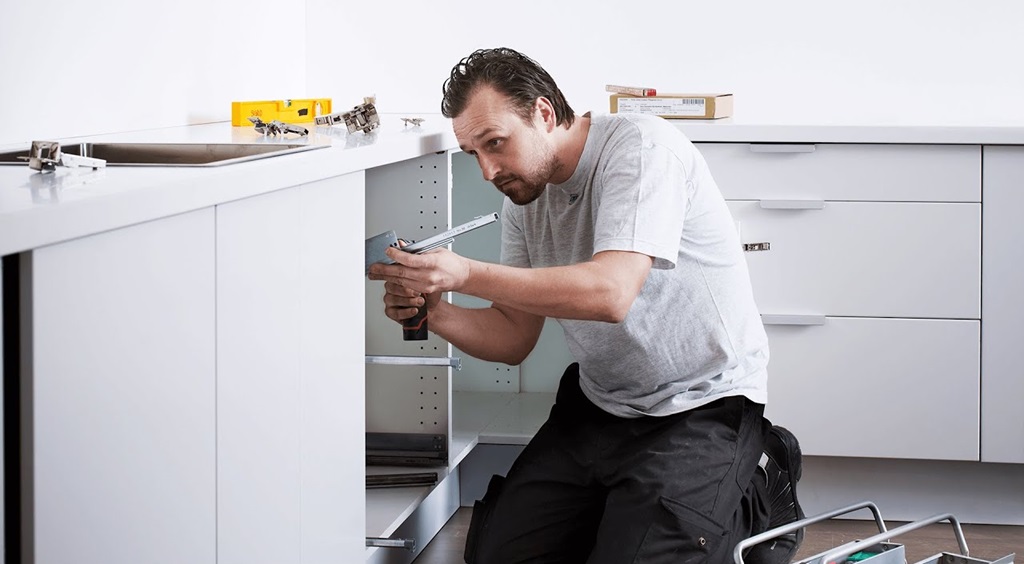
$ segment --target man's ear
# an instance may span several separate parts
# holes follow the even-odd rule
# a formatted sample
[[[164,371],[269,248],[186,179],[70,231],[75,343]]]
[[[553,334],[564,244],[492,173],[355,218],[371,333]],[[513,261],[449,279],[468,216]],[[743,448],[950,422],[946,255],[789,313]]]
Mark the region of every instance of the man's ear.
[[[540,120],[538,125],[542,125],[545,131],[550,132],[557,126],[557,118],[552,103],[545,97],[538,97],[535,103],[535,117]]]

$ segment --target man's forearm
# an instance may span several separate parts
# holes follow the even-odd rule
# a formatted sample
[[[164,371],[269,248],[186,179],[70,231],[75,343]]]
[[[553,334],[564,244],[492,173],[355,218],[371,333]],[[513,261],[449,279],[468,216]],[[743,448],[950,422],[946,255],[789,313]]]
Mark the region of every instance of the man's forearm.
[[[504,316],[516,318],[524,312],[533,316],[618,323],[624,319],[644,284],[652,265],[652,258],[648,255],[626,251],[606,251],[595,254],[591,261],[565,266],[534,268],[518,268],[472,260],[443,249],[421,255],[405,253],[396,249],[387,249],[388,256],[397,263],[390,265],[372,264],[369,275],[371,280],[383,280],[406,291],[424,294],[453,291],[482,298],[509,307]]]
[[[622,321],[640,290],[650,267],[650,257],[633,253],[613,253],[586,263],[557,267],[525,269],[475,261],[471,262],[470,277],[460,292],[507,305],[523,311],[546,317],[617,322]]]
[[[495,307],[472,309],[464,308],[442,301],[429,313],[429,326],[430,330],[464,352],[476,358],[488,361],[517,365],[528,355],[535,345],[539,334],[539,327],[515,322],[504,313]],[[543,318],[533,322],[543,324]]]

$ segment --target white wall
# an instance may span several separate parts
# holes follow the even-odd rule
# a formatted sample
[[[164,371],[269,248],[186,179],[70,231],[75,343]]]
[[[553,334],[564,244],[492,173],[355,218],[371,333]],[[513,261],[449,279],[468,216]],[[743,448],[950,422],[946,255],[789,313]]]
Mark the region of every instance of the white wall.
[[[440,87],[454,63],[478,47],[511,46],[538,60],[556,79],[576,111],[608,112],[607,83],[651,86],[667,92],[722,91],[735,93],[736,117],[761,121],[828,121],[830,115],[874,115],[886,121],[921,122],[939,113],[966,120],[998,121],[1006,114],[1024,119],[1024,2],[1009,0],[967,2],[960,0],[789,0],[775,1],[599,1],[429,2],[407,0],[375,3],[376,24],[347,27],[342,44],[310,37],[311,70],[333,59],[346,59],[346,73],[309,73],[311,90],[327,92],[338,99],[359,101],[367,93],[376,92],[380,111],[439,112]],[[311,10],[331,10],[332,0],[306,0]],[[795,98],[800,98],[807,119],[800,117]]]
[[[10,0],[0,20],[0,144],[229,119],[231,100],[332,97],[336,111],[360,103],[364,95],[376,94],[381,112],[438,113],[441,85],[455,61],[477,48],[507,45],[534,57],[552,73],[577,111],[607,111],[606,83],[648,85],[664,91],[730,91],[736,95],[737,117],[768,121],[829,121],[831,116],[873,115],[884,121],[923,122],[937,114],[952,116],[951,121],[1024,121],[1024,32],[1024,3],[1017,0],[994,0],[972,3],[948,0],[836,0],[630,2],[529,0],[510,3],[404,0],[359,3],[334,0],[179,0],[173,3],[54,0],[45,4]],[[799,116],[793,97],[804,100]]]
[[[300,98],[305,96],[306,72],[305,27],[306,4],[304,0],[178,0],[166,3],[149,0],[53,0],[46,2],[4,0],[0,23],[0,144],[181,125],[229,120],[232,100]]]

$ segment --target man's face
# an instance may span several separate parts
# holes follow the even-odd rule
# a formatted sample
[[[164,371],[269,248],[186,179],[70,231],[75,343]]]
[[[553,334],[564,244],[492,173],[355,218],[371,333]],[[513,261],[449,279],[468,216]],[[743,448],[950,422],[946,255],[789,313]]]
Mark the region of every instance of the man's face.
[[[539,110],[534,112],[530,125],[525,123],[518,113],[514,112],[507,98],[486,84],[477,88],[473,93],[464,111],[453,120],[453,129],[463,151],[476,157],[484,178],[493,184],[516,204],[525,205],[537,199],[558,167],[558,160],[546,134],[548,130]]]

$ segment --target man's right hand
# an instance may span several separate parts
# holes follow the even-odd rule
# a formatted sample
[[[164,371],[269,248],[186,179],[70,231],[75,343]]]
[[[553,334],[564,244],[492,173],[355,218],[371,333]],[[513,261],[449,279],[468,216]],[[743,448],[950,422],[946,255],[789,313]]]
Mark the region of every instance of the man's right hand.
[[[428,294],[425,296],[393,282],[384,282],[385,294],[383,298],[385,305],[385,315],[391,319],[400,322],[416,315],[419,307],[426,303],[428,311],[436,307],[440,300],[441,293]]]

